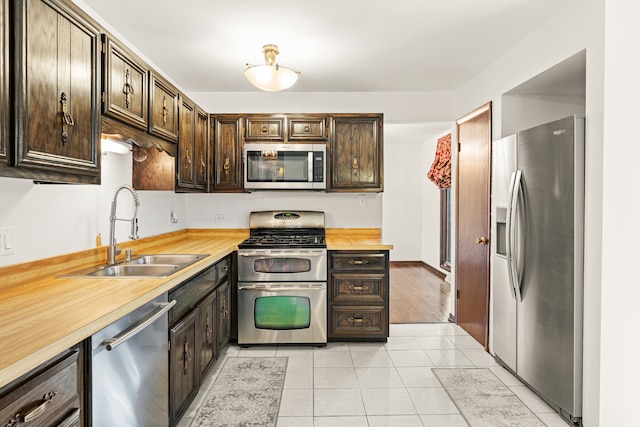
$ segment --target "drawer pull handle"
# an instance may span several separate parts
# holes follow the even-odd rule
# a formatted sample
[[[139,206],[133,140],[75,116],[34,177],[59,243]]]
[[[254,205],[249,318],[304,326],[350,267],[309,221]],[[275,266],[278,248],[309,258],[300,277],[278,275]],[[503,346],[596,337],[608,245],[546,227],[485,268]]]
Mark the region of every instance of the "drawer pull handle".
[[[362,286],[353,286],[352,289],[354,291],[365,291],[369,290],[369,286],[364,285]]]
[[[361,318],[352,317],[348,319],[351,323],[356,324],[363,324],[364,322],[364,318],[360,317]]]
[[[266,133],[268,132],[268,128],[267,125],[262,125],[261,130],[262,133]]]
[[[348,261],[348,263],[352,265],[365,265],[369,263],[369,261],[367,260],[360,260],[353,259]]]
[[[303,131],[306,133],[309,133],[310,131],[310,126],[308,125],[304,125]]]
[[[24,415],[17,413],[8,425],[17,425],[17,423],[23,423],[30,422],[36,419],[45,413],[49,404],[53,399],[58,392],[52,391],[45,394],[42,399],[34,408],[29,410],[29,412]]]

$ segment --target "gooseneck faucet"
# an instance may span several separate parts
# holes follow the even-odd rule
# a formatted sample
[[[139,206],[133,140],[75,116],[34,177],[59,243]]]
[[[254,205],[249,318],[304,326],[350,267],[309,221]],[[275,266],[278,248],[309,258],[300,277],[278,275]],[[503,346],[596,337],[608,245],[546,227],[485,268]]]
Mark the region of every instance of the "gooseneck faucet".
[[[108,249],[108,256],[107,265],[111,265],[115,264],[115,258],[117,254],[121,253],[121,249],[116,246],[115,229],[115,221],[127,221],[131,223],[131,233],[129,239],[136,240],[139,238],[137,233],[138,231],[138,226],[137,211],[140,204],[137,192],[129,185],[123,185],[116,189],[111,205],[110,224],[110,233]],[[117,199],[119,192],[126,189],[133,195],[135,207],[133,217],[129,219],[116,218]]]

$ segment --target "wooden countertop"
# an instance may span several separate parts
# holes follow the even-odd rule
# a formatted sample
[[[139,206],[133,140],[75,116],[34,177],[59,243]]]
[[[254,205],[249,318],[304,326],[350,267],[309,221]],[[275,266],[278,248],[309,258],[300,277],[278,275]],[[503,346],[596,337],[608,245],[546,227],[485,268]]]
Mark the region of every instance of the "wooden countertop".
[[[60,275],[84,268],[103,264],[106,259],[106,246],[98,248],[23,264],[0,268],[0,388],[68,348],[80,342],[138,307],[187,280],[237,249],[237,245],[249,235],[248,229],[212,229],[208,230],[192,229],[170,233],[121,244],[122,248],[130,248],[141,254],[164,253],[209,254],[210,256],[168,277],[136,279],[110,278],[58,278]],[[331,250],[388,250],[394,247],[381,243],[380,229],[327,229],[327,247]]]

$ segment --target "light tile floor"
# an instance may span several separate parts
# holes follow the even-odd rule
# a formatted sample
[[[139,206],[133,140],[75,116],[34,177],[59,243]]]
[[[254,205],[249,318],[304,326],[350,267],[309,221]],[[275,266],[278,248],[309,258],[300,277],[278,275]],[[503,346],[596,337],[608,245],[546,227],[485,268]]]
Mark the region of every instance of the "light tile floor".
[[[329,343],[326,347],[292,346],[257,346],[246,348],[231,344],[208,375],[198,395],[177,427],[188,427],[212,384],[225,357],[267,357],[288,356],[289,360],[279,414],[277,427],[460,427],[469,426],[430,369],[434,367],[489,367],[548,427],[565,427],[569,425],[544,402],[507,371],[495,363],[492,357],[471,337],[457,325],[445,323],[427,324],[390,324],[390,336],[387,343]]]

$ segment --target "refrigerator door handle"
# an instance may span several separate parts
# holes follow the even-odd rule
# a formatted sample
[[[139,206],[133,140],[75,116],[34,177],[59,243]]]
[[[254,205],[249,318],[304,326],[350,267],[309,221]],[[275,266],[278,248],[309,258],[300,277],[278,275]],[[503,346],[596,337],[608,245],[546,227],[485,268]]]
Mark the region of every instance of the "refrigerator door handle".
[[[522,170],[517,170],[512,175],[509,198],[509,203],[507,215],[507,258],[509,269],[509,276],[512,289],[512,294],[517,301],[522,301],[521,288],[521,281],[520,272],[518,266],[518,260],[516,247],[518,243],[516,225],[518,203],[519,201],[522,182]]]

